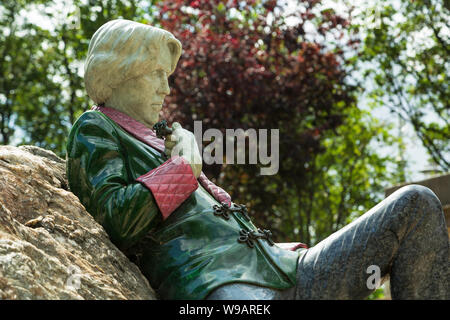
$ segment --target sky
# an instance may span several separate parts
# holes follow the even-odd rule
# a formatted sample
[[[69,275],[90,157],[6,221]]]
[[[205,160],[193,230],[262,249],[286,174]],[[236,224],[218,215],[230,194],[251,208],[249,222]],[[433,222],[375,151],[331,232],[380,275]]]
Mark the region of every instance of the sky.
[[[396,136],[401,135],[406,143],[406,153],[402,157],[409,160],[410,179],[414,181],[422,180],[428,176],[420,172],[430,168],[428,161],[429,158],[424,148],[415,134],[412,126],[406,123],[399,123],[399,120],[392,116],[387,107],[381,107],[373,111],[373,115],[380,120],[386,123],[394,123],[394,128],[391,133]],[[77,9],[71,5],[71,0],[60,0],[57,5],[50,8],[43,6],[37,6],[22,14],[29,22],[34,23],[45,29],[52,30],[55,23],[59,23],[58,19],[62,19],[69,13]],[[348,15],[346,3],[346,0],[322,0],[323,6],[332,7],[336,12],[345,16]],[[356,13],[364,10],[378,0],[361,0],[351,2],[356,8]],[[287,13],[295,9],[297,5],[297,1],[293,0],[284,0],[286,3]],[[364,95],[359,97],[358,105],[362,108],[367,108],[368,100]],[[379,153],[390,153],[398,154],[398,150],[391,148],[379,149]],[[51,11],[54,15],[56,19],[43,18],[42,13],[46,11]],[[370,79],[367,79],[367,86],[371,86]],[[393,3],[399,3],[399,0],[392,0]],[[399,15],[398,19],[403,18]],[[356,15],[355,19],[359,19]]]

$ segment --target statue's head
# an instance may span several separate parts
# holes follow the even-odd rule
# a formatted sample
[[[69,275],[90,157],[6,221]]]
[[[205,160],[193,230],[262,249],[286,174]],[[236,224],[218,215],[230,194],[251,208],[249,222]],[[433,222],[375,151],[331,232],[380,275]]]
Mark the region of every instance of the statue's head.
[[[114,108],[125,113],[150,127],[158,121],[159,115],[165,96],[169,94],[168,76],[173,73],[181,53],[181,43],[169,32],[152,26],[121,19],[111,21],[101,26],[95,33],[90,41],[87,58],[85,64],[85,73],[84,78],[87,92],[91,99],[98,105],[103,104],[108,107]]]

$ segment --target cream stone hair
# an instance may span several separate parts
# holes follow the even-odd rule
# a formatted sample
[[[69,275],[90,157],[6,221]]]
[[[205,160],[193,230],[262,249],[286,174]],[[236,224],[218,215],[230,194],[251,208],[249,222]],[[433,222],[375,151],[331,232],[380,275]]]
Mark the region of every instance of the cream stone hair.
[[[172,61],[170,75],[174,71],[181,54],[181,43],[169,32],[158,28],[124,19],[113,20],[103,25],[96,31],[91,40],[89,45],[87,58],[85,64],[85,73],[84,78],[87,92],[91,99],[97,104],[102,104],[110,97],[112,90],[118,87],[122,82],[132,78],[140,76],[147,72],[151,72],[162,46],[167,45],[172,56]]]

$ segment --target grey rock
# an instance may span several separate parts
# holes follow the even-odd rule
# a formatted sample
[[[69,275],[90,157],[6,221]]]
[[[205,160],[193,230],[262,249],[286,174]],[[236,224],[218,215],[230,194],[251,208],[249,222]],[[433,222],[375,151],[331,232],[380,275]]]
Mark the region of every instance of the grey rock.
[[[119,250],[112,244],[103,228],[91,216],[80,203],[77,197],[68,190],[65,174],[65,162],[50,151],[30,146],[15,147],[9,146],[0,146],[0,299],[155,299],[155,293],[137,267]]]

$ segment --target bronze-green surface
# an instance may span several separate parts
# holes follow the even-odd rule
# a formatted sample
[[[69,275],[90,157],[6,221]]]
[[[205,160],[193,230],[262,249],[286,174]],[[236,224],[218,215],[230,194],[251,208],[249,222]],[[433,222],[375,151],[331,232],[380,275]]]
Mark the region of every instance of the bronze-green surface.
[[[160,152],[132,136],[105,115],[97,111],[87,111],[76,121],[71,130],[67,146],[67,175],[71,190],[80,200],[90,214],[105,228],[113,243],[123,250],[133,247],[140,247],[142,257],[140,267],[152,286],[162,299],[203,299],[215,288],[223,284],[236,282],[253,284],[276,289],[286,289],[294,286],[296,281],[296,272],[299,253],[286,250],[270,244],[264,239],[257,239],[253,248],[244,243],[238,241],[242,229],[246,231],[257,229],[241,212],[231,212],[228,220],[214,214],[213,206],[220,204],[201,186],[164,221],[151,193],[145,186],[136,181],[138,177],[159,166],[165,161]]]

